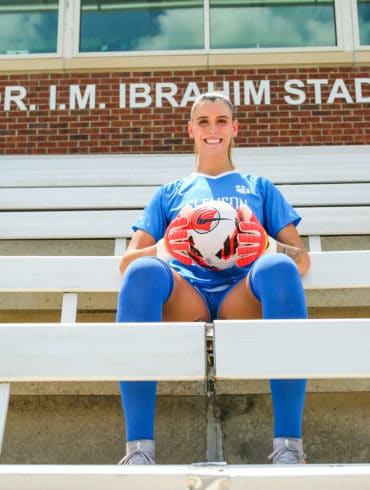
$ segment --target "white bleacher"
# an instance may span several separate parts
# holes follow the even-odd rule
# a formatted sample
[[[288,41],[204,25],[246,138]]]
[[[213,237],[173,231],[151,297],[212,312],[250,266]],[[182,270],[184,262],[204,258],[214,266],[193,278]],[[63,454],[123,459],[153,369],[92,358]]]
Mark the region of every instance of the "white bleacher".
[[[118,269],[119,259],[131,234],[131,225],[158,186],[165,182],[190,173],[195,165],[193,155],[99,155],[93,156],[15,156],[0,158],[0,240],[115,239],[115,256],[0,256],[0,293],[58,292],[63,294],[61,324],[0,324],[0,430],[5,428],[10,383],[40,381],[141,379],[192,380],[267,379],[272,377],[345,378],[370,378],[370,319],[344,319],[292,321],[217,321],[212,325],[202,323],[190,324],[127,325],[121,329],[114,324],[75,324],[79,294],[86,292],[118,292],[120,280]],[[244,148],[234,150],[235,161],[240,170],[269,177],[304,217],[299,232],[308,237],[312,266],[304,281],[305,290],[370,290],[370,250],[322,251],[321,237],[370,235],[370,146],[347,147]],[[246,485],[263,489],[327,487],[333,485],[340,490],[349,488],[370,489],[370,465],[308,465],[304,468],[276,468],[264,466],[206,466],[161,466],[139,470],[113,467],[54,467],[11,465],[0,466],[0,489],[54,489],[67,485],[73,488],[122,488],[122,481],[135,488],[205,488],[212,484],[212,488],[242,488]],[[275,351],[277,333],[292,352],[300,352],[300,362],[293,362]],[[213,367],[206,362],[209,343],[213,339]],[[302,341],[308,346],[303,358],[300,347]],[[149,342],[142,343],[143,331],[151,337]],[[109,371],[103,370],[110,358]]]
[[[338,490],[369,490],[369,475],[367,465],[323,465],[259,466],[252,466],[213,464],[205,465],[162,465],[137,467],[133,466],[114,466],[96,465],[92,466],[50,465],[3,465],[0,469],[0,490],[60,490],[64,488],[75,490],[120,490],[124,489],[147,490],[172,490],[176,489],[197,490],[243,490],[250,488],[257,490],[305,490],[334,488]]]

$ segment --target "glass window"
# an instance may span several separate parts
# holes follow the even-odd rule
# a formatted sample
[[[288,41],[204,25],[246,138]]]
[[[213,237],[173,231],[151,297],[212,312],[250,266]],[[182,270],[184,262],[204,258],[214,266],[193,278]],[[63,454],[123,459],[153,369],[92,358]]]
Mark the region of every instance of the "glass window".
[[[107,51],[162,50],[203,49],[204,45],[203,22],[203,0],[197,0],[150,0],[146,1],[140,0],[81,0],[80,45],[80,52],[86,52]]]
[[[40,53],[56,53],[57,49],[58,21],[58,0],[0,0],[0,54],[17,54]]]
[[[360,43],[362,45],[370,45],[370,0],[358,0],[358,17],[359,21]]]
[[[336,46],[336,38],[334,1],[308,0],[290,0],[285,1],[277,0],[264,1],[252,0],[210,0],[210,30],[211,48],[267,48]]]

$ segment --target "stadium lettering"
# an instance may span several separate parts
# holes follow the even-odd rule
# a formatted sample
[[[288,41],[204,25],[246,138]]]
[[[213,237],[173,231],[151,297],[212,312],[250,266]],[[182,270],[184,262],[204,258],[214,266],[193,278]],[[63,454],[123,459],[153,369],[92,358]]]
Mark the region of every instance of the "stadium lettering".
[[[355,101],[351,96],[349,91],[343,79],[336,79],[331,87],[329,95],[326,101],[327,104],[332,104],[339,100],[351,104],[355,102],[360,103],[365,103],[370,101],[370,97],[365,97],[363,94],[363,84],[370,84],[370,79],[362,78],[355,79],[354,87],[355,85]],[[287,103],[293,105],[299,105],[304,103],[307,99],[307,95],[303,89],[306,85],[300,80],[296,80],[288,80],[285,84],[285,90],[289,95],[285,96],[284,98]],[[308,79],[306,82],[307,86],[313,85],[314,91],[314,104],[320,104],[323,102],[322,97],[322,87],[329,84],[329,79]]]
[[[47,109],[51,111],[74,110],[101,110],[110,107],[108,100],[104,101],[104,93],[98,96],[103,100],[97,101],[97,84],[80,85],[73,84],[68,87],[68,94],[66,95],[63,86],[63,96],[58,93],[59,87],[53,84],[48,87],[49,92],[48,107],[45,107],[45,98],[37,102],[37,94],[29,92],[25,86],[19,85],[11,85],[0,88],[0,103],[3,111],[34,111]],[[304,80],[296,79],[287,79],[283,86],[282,101],[289,105],[297,106],[305,103],[320,104],[333,104],[339,102],[347,104],[362,103],[370,103],[370,78],[356,78],[350,83],[341,78],[332,80],[321,78]],[[179,86],[175,83],[163,81],[154,84],[144,83],[122,83],[117,87],[118,105],[120,109],[139,109],[153,106],[160,108],[168,106],[176,108],[185,107],[196,99],[204,89],[199,86],[197,82],[189,82],[185,87]],[[229,96],[235,106],[270,105],[271,101],[272,90],[281,91],[267,79],[263,80],[219,81],[221,82],[208,81],[207,86],[208,91],[218,90]]]
[[[22,86],[6,86],[4,93],[4,111],[10,111],[11,105],[15,104],[19,110],[24,111],[28,110],[23,101],[27,94],[26,88]]]
[[[192,102],[200,95],[202,91],[196,82],[190,82],[186,87],[179,103],[175,98],[178,94],[179,90],[176,84],[171,82],[157,83],[152,91],[151,84],[142,83],[126,84],[120,84],[120,99],[119,108],[127,108],[127,93],[128,91],[129,108],[142,108],[152,106],[154,101],[156,107],[163,107],[164,103],[174,107],[186,107],[188,103]],[[242,99],[241,81],[236,81],[232,82],[224,81],[219,84],[212,81],[207,83],[207,91],[220,90],[231,98],[236,106],[253,104],[258,105],[264,104],[266,105],[270,104],[270,83],[267,79],[259,82],[255,82],[247,80],[242,83],[244,98]]]

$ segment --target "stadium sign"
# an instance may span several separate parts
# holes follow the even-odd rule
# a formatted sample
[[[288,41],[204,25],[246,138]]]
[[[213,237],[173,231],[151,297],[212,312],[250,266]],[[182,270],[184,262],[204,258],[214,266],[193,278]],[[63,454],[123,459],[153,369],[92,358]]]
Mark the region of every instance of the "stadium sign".
[[[37,102],[37,94],[31,92],[24,85],[9,85],[0,89],[0,106],[3,111],[8,112],[16,110],[21,111],[29,111],[46,110],[53,111],[76,110],[102,110],[114,107],[136,109],[151,107],[183,107],[192,102],[203,91],[196,82],[189,82],[184,89],[173,82],[163,82],[161,83],[121,83],[117,85],[115,103],[105,101],[104,95],[97,84],[78,85],[74,84],[62,87],[52,84],[47,87],[46,104],[44,96],[42,102]],[[207,91],[219,90],[230,96],[235,106],[264,105],[268,106],[272,103],[284,103],[288,105],[298,106],[306,103],[319,105],[339,102],[349,104],[370,103],[370,78],[355,78],[348,82],[341,78],[331,80],[323,78],[302,79],[287,79],[280,88],[279,81],[261,80],[224,81],[219,83],[208,82]]]

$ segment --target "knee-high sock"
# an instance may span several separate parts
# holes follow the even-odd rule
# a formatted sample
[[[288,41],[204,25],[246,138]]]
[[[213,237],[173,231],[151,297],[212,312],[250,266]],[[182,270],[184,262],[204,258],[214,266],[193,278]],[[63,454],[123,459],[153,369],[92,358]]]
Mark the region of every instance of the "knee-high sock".
[[[262,314],[264,319],[294,319],[307,318],[307,309],[304,291],[298,269],[290,258],[283,254],[268,254],[261,256],[254,264],[249,275],[250,285],[253,293],[262,305]],[[300,379],[298,380],[270,380],[274,417],[274,437],[289,437],[302,438],[302,423],[306,385],[306,380]]]
[[[162,320],[162,307],[171,294],[173,287],[173,276],[167,264],[155,257],[144,257],[136,260],[130,264],[124,275],[118,298],[116,322],[154,322]],[[127,441],[142,439],[154,439],[154,422],[156,398],[156,381],[131,381],[119,383],[121,396],[125,417]]]

